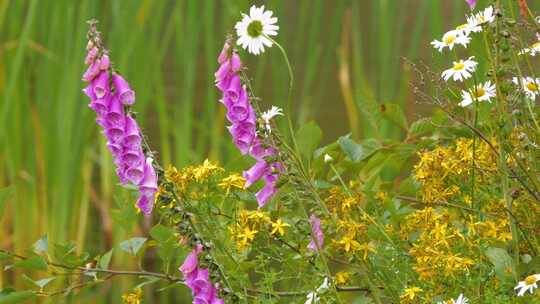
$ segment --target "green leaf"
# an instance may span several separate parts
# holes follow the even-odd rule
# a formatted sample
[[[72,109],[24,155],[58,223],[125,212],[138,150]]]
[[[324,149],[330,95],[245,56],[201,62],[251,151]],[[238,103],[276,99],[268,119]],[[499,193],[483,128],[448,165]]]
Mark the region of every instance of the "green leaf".
[[[33,247],[33,251],[38,254],[47,253],[48,251],[48,239],[47,235],[44,235],[43,237],[34,243]]]
[[[496,274],[501,281],[504,282],[511,280],[516,275],[515,271],[515,267],[514,263],[512,259],[505,249],[491,247],[486,250],[485,254],[493,265],[494,265],[494,269]]]
[[[394,103],[387,103],[381,105],[381,112],[383,117],[389,121],[395,124],[405,130],[409,129],[408,128],[408,125],[406,117],[403,111],[399,105]]]
[[[46,271],[48,267],[46,260],[42,257],[37,255],[23,260],[18,261],[11,266],[14,268],[19,268],[35,270],[41,270]]]
[[[340,137],[337,141],[340,147],[347,156],[353,161],[360,161],[362,157],[363,153],[363,151],[362,146],[355,142],[350,138],[350,134],[348,134],[348,135]]]
[[[12,188],[10,187],[5,187],[7,188],[0,189],[0,219],[2,218],[5,207],[7,200],[11,194],[12,192]]]
[[[120,243],[120,249],[134,256],[136,256],[139,251],[147,240],[147,238],[139,237],[135,237],[128,240],[124,241]]]
[[[112,257],[113,249],[112,249],[106,253],[102,256],[100,258],[98,262],[98,267],[101,269],[105,269],[105,270],[109,268],[110,262]]]
[[[25,274],[23,274],[23,278],[27,281],[36,286],[40,288],[41,291],[47,284],[48,284],[56,278],[57,277],[51,277],[38,280],[34,280]]]
[[[352,161],[357,162],[364,160],[370,157],[374,153],[382,147],[379,141],[375,139],[367,139],[363,141],[359,144],[354,141],[350,138],[350,134],[340,137],[337,141],[343,151]]]
[[[299,147],[301,154],[311,159],[313,153],[319,144],[322,138],[322,132],[318,125],[313,121],[311,121],[301,127],[297,133],[296,136],[297,143]]]
[[[160,243],[164,243],[174,238],[174,231],[170,228],[160,224],[156,224],[150,231],[150,235],[153,236],[151,237]]]
[[[36,297],[36,293],[32,291],[8,292],[5,293],[3,289],[1,293],[0,291],[0,304],[8,304],[21,303],[24,301],[32,299]]]
[[[409,135],[412,136],[419,136],[428,133],[432,132],[435,128],[430,118],[422,118],[418,120],[414,122],[413,122],[409,129]]]
[[[4,251],[0,251],[0,260],[4,260],[9,259],[13,257],[14,256],[9,253]]]
[[[51,277],[47,278],[41,279],[33,282],[36,284],[41,289],[42,289],[52,281],[57,278],[55,277]]]

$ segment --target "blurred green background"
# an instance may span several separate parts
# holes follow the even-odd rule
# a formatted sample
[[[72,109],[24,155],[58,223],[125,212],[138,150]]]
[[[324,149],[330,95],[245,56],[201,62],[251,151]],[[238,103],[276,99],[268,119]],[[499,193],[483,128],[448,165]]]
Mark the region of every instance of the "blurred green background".
[[[385,126],[371,126],[364,118],[364,111],[377,111],[382,103],[396,103],[403,106],[408,116],[416,118],[430,110],[416,104],[409,85],[414,76],[401,57],[414,61],[433,62],[429,42],[454,25],[462,24],[468,8],[462,0],[299,0],[295,1],[195,0],[172,1],[160,0],[0,0],[0,183],[1,195],[7,196],[0,221],[0,247],[22,253],[44,234],[54,241],[74,241],[79,251],[87,250],[93,255],[105,252],[122,240],[135,235],[145,235],[150,224],[140,217],[139,224],[133,226],[127,219],[135,216],[132,206],[135,200],[129,192],[119,187],[111,159],[96,125],[86,97],[82,94],[87,21],[96,17],[116,68],[123,74],[137,93],[135,109],[151,145],[159,152],[159,161],[164,165],[172,163],[179,167],[211,157],[231,168],[243,168],[245,162],[230,142],[213,76],[217,66],[216,59],[227,33],[231,32],[241,12],[247,12],[251,4],[265,4],[279,19],[280,30],[277,39],[288,51],[295,72],[294,105],[293,121],[299,125],[310,120],[316,120],[323,130],[326,142],[350,132],[356,137],[399,137],[399,131]],[[252,77],[256,95],[262,98],[263,110],[272,104],[284,106],[287,92],[287,70],[277,48],[271,48],[258,58],[244,53],[244,60]],[[115,278],[113,285],[86,292],[75,301],[82,303],[120,303],[120,295],[134,285],[130,279]],[[0,287],[24,285],[17,273],[0,273]],[[137,266],[119,253],[113,259],[113,268],[132,269]],[[172,292],[150,293],[145,296],[148,303],[172,300]],[[479,8],[491,1],[480,1]]]

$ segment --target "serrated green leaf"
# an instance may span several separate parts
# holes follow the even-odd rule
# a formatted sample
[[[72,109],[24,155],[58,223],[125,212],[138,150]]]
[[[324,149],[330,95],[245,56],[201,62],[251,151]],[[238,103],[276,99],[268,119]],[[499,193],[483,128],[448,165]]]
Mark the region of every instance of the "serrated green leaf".
[[[381,105],[381,113],[384,118],[400,127],[405,130],[409,129],[408,128],[408,125],[406,117],[403,111],[399,105],[394,103],[387,103]]]
[[[45,259],[43,257],[39,256],[34,256],[29,258],[15,262],[12,266],[14,268],[19,268],[35,270],[41,270],[46,271],[47,269],[47,263]]]
[[[112,249],[109,251],[101,256],[98,262],[98,267],[105,270],[109,268],[110,262],[112,257],[113,249]]]
[[[296,136],[297,143],[301,154],[311,159],[313,153],[319,144],[322,138],[322,132],[318,125],[313,121],[311,121],[301,127],[297,133]]]
[[[505,249],[491,247],[486,250],[485,254],[494,266],[495,273],[502,282],[505,282],[510,280],[516,275],[515,270],[515,266],[513,260],[510,256]]]
[[[43,237],[34,243],[33,247],[33,251],[38,254],[47,253],[48,251],[48,239],[47,235],[44,235]]]
[[[147,238],[139,237],[135,237],[124,241],[120,243],[120,249],[134,256],[136,256],[139,251],[147,240]]]
[[[0,304],[8,304],[23,303],[21,302],[28,300],[33,299],[37,296],[36,295],[34,291],[22,291],[18,292],[14,292],[4,293],[5,292],[0,293]]]

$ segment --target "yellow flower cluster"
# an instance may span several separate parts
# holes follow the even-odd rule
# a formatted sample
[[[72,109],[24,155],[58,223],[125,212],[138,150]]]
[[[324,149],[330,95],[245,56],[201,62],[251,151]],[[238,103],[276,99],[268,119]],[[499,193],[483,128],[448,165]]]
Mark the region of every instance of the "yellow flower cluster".
[[[242,176],[237,173],[234,173],[222,179],[218,185],[218,186],[224,190],[228,193],[229,193],[232,188],[243,189],[246,181]]]
[[[433,208],[429,207],[415,212],[407,216],[405,225],[402,228],[401,234],[406,237],[413,232],[419,233],[418,237],[414,242],[409,252],[415,262],[414,269],[418,273],[420,280],[433,283],[446,279],[454,278],[458,275],[469,272],[470,268],[474,263],[473,258],[466,256],[459,252],[455,252],[457,248],[462,248],[469,245],[460,231],[455,227],[450,224],[450,216],[447,211],[436,212]]]
[[[419,303],[419,297],[420,299],[419,293],[420,295],[423,291],[421,288],[417,287],[408,287],[410,288],[405,288],[403,292],[400,296],[400,303],[405,304]]]
[[[468,235],[471,237],[478,237],[473,242],[477,243],[481,241],[487,242],[494,241],[500,241],[504,242],[508,241],[512,239],[512,235],[510,231],[510,224],[508,219],[497,219],[493,220],[488,220],[479,222],[475,222],[471,221],[468,226]]]
[[[331,212],[339,217],[347,216],[350,215],[351,211],[357,208],[360,203],[363,195],[359,192],[355,192],[352,196],[344,192],[341,187],[333,187],[328,190],[328,196],[325,200],[326,205]]]
[[[474,156],[474,167],[479,168],[479,178],[487,174],[495,172],[497,168],[497,159],[489,145],[477,139],[475,153],[473,153],[473,139],[459,138],[454,145],[446,147],[442,146],[438,146],[432,150],[420,152],[418,154],[420,161],[414,166],[414,176],[422,185],[420,195],[425,202],[437,202],[446,201],[461,191],[456,185],[456,181],[468,177],[472,170]]]
[[[142,293],[142,289],[140,288],[136,288],[133,293],[127,293],[123,295],[122,294],[122,299],[123,303],[130,304],[139,304],[141,303]]]
[[[238,251],[243,251],[250,246],[259,232],[264,230],[269,231],[271,235],[275,235],[277,237],[285,235],[285,231],[290,225],[279,219],[272,221],[268,213],[258,210],[246,210],[244,209],[239,212],[237,216],[236,221],[229,229],[233,239],[235,240]]]
[[[209,178],[220,173],[224,171],[224,169],[218,165],[206,159],[201,165],[197,166],[191,166],[185,167],[179,170],[175,167],[171,165],[166,169],[165,173],[165,177],[167,181],[174,184],[177,190],[181,193],[185,193],[189,184],[194,182],[197,183],[202,183],[206,182]]]
[[[366,260],[368,256],[369,252],[376,252],[374,244],[369,241],[366,235],[367,227],[366,223],[369,221],[365,218],[355,219],[354,216],[358,214],[358,210],[362,199],[362,194],[357,191],[351,193],[345,193],[341,187],[334,187],[329,189],[325,201],[326,205],[330,211],[337,219],[337,227],[335,227],[336,235],[332,242],[335,248],[349,256],[361,255],[362,259]],[[358,185],[351,184],[349,189],[353,189]]]

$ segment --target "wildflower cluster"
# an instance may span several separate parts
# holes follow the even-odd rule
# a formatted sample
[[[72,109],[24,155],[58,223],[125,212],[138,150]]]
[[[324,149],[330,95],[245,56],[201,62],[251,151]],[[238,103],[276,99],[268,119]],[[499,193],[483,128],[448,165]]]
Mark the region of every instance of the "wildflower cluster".
[[[222,91],[223,95],[221,101],[227,109],[227,119],[233,124],[228,128],[233,138],[233,141],[242,154],[249,154],[258,162],[242,174],[246,180],[245,188],[247,188],[258,181],[263,180],[265,184],[263,187],[256,195],[260,207],[263,207],[276,192],[276,184],[278,177],[279,167],[279,163],[271,160],[276,154],[275,149],[267,146],[257,133],[257,120],[255,111],[250,102],[246,86],[241,83],[240,73],[242,66],[240,59],[236,51],[226,42],[218,58],[220,66],[218,70],[215,74],[216,80],[216,86]],[[266,117],[268,127],[268,120],[272,117]]]
[[[234,222],[229,226],[229,230],[239,252],[244,252],[251,246],[258,233],[263,232],[275,238],[283,237],[290,226],[291,225],[279,218],[273,221],[268,213],[258,210],[250,210],[242,209],[237,215]]]
[[[122,184],[131,183],[139,188],[140,195],[136,205],[146,216],[152,212],[155,194],[157,190],[157,176],[152,164],[153,160],[151,157],[146,157],[142,147],[142,138],[139,127],[128,107],[135,103],[135,94],[125,79],[112,69],[108,52],[102,45],[101,38],[93,24],[88,36],[89,40],[87,47],[88,52],[85,62],[89,66],[83,76],[83,80],[90,83],[83,91],[91,100],[89,107],[95,111],[97,115],[96,121],[103,129],[103,133],[107,140],[107,145],[113,156],[117,167],[116,171]]]
[[[165,170],[165,179],[170,183],[174,185],[176,192],[180,195],[194,199],[200,197],[200,193],[204,195],[204,191],[196,187],[208,182],[208,180],[223,173],[224,169],[217,164],[206,159],[200,166],[189,166],[179,169],[171,165]],[[243,180],[239,179],[234,179],[236,180],[226,181],[225,187],[229,189],[234,186],[238,187],[239,183]]]
[[[438,146],[429,151],[423,151],[418,153],[419,161],[414,167],[414,175],[417,181],[421,183],[420,195],[425,202],[444,202],[462,193],[462,189],[458,185],[458,180],[466,184],[472,173],[473,168],[478,168],[479,179],[486,179],[496,172],[497,168],[497,159],[491,147],[486,142],[479,142],[473,145],[474,139],[461,138],[456,140],[455,145],[445,146]],[[463,197],[466,202],[470,201],[470,197]]]

